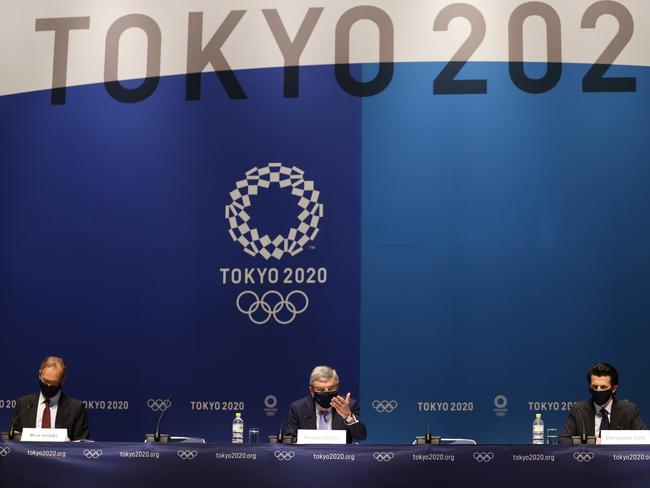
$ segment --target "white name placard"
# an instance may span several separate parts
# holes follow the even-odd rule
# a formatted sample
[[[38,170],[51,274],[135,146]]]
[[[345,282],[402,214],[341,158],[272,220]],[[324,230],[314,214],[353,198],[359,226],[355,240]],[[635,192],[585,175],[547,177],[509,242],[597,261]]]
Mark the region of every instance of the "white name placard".
[[[603,430],[601,433],[601,445],[643,445],[650,444],[650,430]]]
[[[306,429],[298,429],[297,436],[297,444],[346,444],[346,430],[328,430]]]
[[[21,437],[21,441],[26,442],[65,442],[67,439],[67,429],[61,428],[23,428]]]

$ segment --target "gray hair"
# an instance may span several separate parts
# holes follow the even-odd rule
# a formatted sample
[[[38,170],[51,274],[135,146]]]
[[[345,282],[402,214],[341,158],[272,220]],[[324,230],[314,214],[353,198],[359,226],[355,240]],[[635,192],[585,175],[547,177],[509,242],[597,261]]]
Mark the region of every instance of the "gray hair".
[[[328,381],[334,379],[338,385],[339,379],[337,372],[332,368],[328,366],[320,365],[322,366],[316,366],[312,371],[310,375],[309,385],[312,386],[314,381]]]
[[[66,367],[63,358],[55,356],[48,356],[42,360],[39,370],[39,372],[45,368],[51,367],[55,367],[57,366],[62,369],[62,378],[65,378],[66,372]]]

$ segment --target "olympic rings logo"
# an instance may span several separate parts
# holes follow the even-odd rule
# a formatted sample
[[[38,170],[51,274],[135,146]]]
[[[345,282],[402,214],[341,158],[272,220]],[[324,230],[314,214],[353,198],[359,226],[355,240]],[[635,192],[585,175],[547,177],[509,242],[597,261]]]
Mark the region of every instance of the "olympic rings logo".
[[[494,457],[494,454],[491,452],[473,452],[473,457],[475,461],[480,463],[482,462],[487,463],[491,461]]]
[[[8,447],[4,447],[0,448],[0,456],[3,457],[4,457],[10,453],[11,449]]]
[[[288,293],[285,299],[280,292],[274,290],[270,290],[266,292],[260,297],[253,291],[247,290],[240,293],[236,300],[237,309],[242,313],[248,316],[252,323],[259,325],[266,324],[272,317],[279,325],[286,325],[294,321],[297,315],[303,313],[307,308],[309,304],[309,300],[307,294],[300,290],[294,290]],[[293,302],[293,297],[302,297],[303,304],[302,307]],[[242,301],[242,299],[249,296],[253,298]],[[282,313],[286,308],[286,313]]]
[[[295,455],[295,451],[275,451],[274,454],[275,458],[280,461],[289,461],[293,459]]]
[[[394,456],[394,452],[373,452],[373,457],[376,461],[381,462],[388,462],[392,460]]]
[[[580,451],[578,452],[574,452],[573,456],[576,461],[579,462],[590,462],[594,457],[594,452]]]
[[[324,214],[323,203],[318,203],[320,192],[314,187],[314,181],[304,180],[304,171],[295,166],[289,167],[277,162],[268,164],[261,168],[255,167],[245,172],[245,179],[236,182],[235,190],[230,191],[231,203],[225,206],[225,217],[229,224],[229,233],[233,241],[238,242],[246,253],[254,257],[259,253],[266,261],[272,257],[279,260],[285,253],[294,256],[303,251],[304,246],[315,239],[319,231],[318,224]],[[297,206],[299,211],[296,227],[291,227],[285,235],[279,234],[273,239],[267,234],[261,235],[258,229],[252,225],[251,217],[246,210],[252,203],[252,198],[258,194],[259,189],[267,189],[276,183],[280,188],[290,190],[291,195],[298,198]]]
[[[150,399],[147,401],[147,405],[153,412],[159,411],[163,412],[167,410],[171,405],[171,399]]]
[[[394,400],[373,400],[372,405],[373,409],[380,413],[390,413],[394,411],[398,406],[398,402]]]
[[[199,453],[195,450],[178,450],[177,453],[178,457],[182,460],[192,460],[196,458],[198,454]]]
[[[103,454],[103,450],[91,449],[85,449],[87,450],[83,450],[83,455],[88,459],[96,459],[100,458]]]

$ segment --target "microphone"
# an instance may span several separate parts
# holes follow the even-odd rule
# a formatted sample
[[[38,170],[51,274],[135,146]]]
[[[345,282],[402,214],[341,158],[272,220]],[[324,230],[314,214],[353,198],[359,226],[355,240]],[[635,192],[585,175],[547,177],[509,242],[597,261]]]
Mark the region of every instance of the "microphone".
[[[432,436],[430,426],[428,423],[425,435],[416,436],[415,440],[412,444],[416,445],[431,444],[436,445],[440,445],[442,437],[438,436]]]
[[[171,406],[171,400],[173,396],[169,395],[162,401],[160,409],[160,414],[157,421],[156,430],[154,434],[145,434],[145,442],[162,442],[164,443],[169,441],[170,437],[168,434],[160,434],[160,425],[162,417],[167,409]]]
[[[425,437],[425,443],[427,444],[431,444],[432,440],[431,432],[430,429],[430,425],[427,425],[427,431]]]
[[[576,407],[576,411],[578,415],[580,418],[582,426],[581,441],[582,444],[586,444],[587,440],[586,431],[584,420],[582,417],[580,408]]]
[[[9,440],[13,440],[15,435],[15,429],[16,423],[21,416],[26,412],[31,409],[33,405],[32,404],[30,400],[27,405],[14,419],[11,425],[10,430],[8,434],[8,438]]]
[[[283,441],[283,431],[285,423],[286,422],[281,422],[279,433],[277,439],[278,443],[282,443]]]
[[[164,405],[166,405],[164,409],[161,409],[161,412],[158,419],[157,424],[156,430],[154,436],[154,441],[156,442],[160,442],[161,437],[160,430],[160,424],[162,417],[166,411],[171,405],[171,395],[169,395],[163,402]]]

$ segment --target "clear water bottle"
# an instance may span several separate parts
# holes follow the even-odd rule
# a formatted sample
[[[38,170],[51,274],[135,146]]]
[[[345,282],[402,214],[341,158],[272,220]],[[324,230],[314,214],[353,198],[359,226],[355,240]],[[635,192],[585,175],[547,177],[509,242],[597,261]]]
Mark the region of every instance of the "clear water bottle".
[[[241,417],[241,413],[237,412],[233,420],[232,425],[232,444],[243,444],[244,428],[244,422]]]
[[[535,419],[532,426],[533,436],[533,444],[544,444],[544,423],[541,417],[541,413],[535,413]]]

